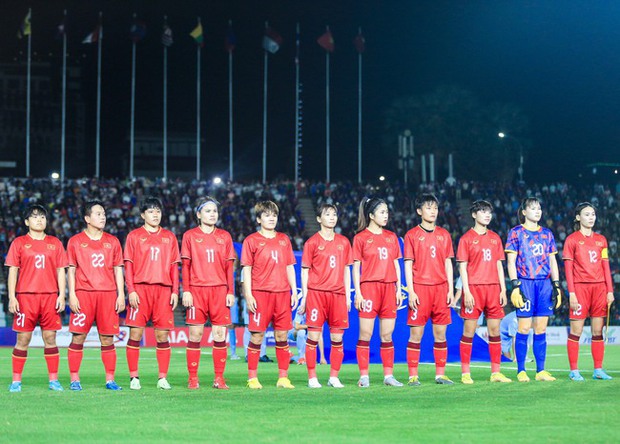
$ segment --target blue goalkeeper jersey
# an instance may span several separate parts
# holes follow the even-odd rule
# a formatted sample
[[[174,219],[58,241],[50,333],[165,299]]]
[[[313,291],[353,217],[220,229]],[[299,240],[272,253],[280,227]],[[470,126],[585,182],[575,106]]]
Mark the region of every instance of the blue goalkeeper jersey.
[[[550,275],[550,255],[557,254],[557,250],[553,233],[547,228],[539,227],[537,231],[531,231],[526,229],[522,224],[511,229],[509,233],[505,249],[506,253],[517,253],[516,265],[517,275],[519,279],[547,279]]]

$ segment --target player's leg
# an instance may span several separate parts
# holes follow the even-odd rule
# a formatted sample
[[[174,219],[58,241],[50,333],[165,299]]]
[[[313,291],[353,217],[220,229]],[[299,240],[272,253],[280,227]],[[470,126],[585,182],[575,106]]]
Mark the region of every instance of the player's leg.
[[[109,292],[101,292],[96,295],[96,313],[94,318],[97,324],[97,328],[101,345],[101,359],[104,367],[106,384],[105,385],[107,390],[116,391],[123,390],[115,381],[115,375],[117,360],[117,355],[114,343],[114,336],[120,334],[119,323],[119,317],[116,307],[116,302],[117,296],[115,291]]]
[[[320,328],[309,326],[306,343],[305,356],[309,380],[308,385],[311,388],[320,388],[321,386],[318,381],[316,373],[317,357],[317,346],[322,333]]]
[[[282,294],[278,294],[274,295],[276,300],[274,305],[273,318],[273,326],[275,335],[276,357],[279,373],[279,378],[277,383],[277,387],[290,389],[295,387],[291,383],[288,377],[288,371],[290,363],[290,353],[287,336],[289,331],[293,326],[289,291]]]
[[[489,351],[491,362],[491,373],[490,382],[496,382],[507,383],[512,381],[501,373],[502,342],[500,334],[500,329],[501,319],[497,318],[487,318],[487,326],[489,338]]]
[[[167,380],[171,357],[171,347],[169,341],[169,330],[174,327],[174,314],[170,303],[172,290],[168,287],[152,286],[153,302],[152,318],[156,341],[156,355],[158,366],[158,378],[157,387],[164,390],[168,390],[172,388]]]
[[[518,323],[517,332],[515,336],[515,358],[517,362],[517,377],[520,382],[529,382],[529,378],[526,373],[525,368],[526,357],[528,348],[528,342],[529,332],[532,326],[532,317],[518,317]],[[517,315],[518,316],[522,310],[518,310]],[[527,306],[530,301],[526,301],[526,308]]]
[[[304,355],[308,373],[308,386],[311,388],[320,388],[321,386],[317,378],[316,372],[317,358],[317,348],[322,335],[322,327],[326,320],[326,313],[329,308],[329,304],[334,295],[309,289],[306,298],[306,322],[308,329],[305,351]]]
[[[214,378],[213,387],[219,389],[229,389],[224,378],[224,374],[226,366],[227,356],[226,337],[227,327],[224,325],[213,325],[212,329],[213,343],[213,356]]]
[[[44,355],[47,366],[49,378],[49,389],[55,391],[62,391],[63,389],[58,380],[59,359],[59,351],[56,342],[56,330],[42,330],[42,337],[44,344]]]
[[[360,375],[360,379],[358,383],[359,387],[369,387],[369,362],[370,358],[369,347],[374,328],[375,318],[362,317],[362,312],[360,312],[359,325],[359,335],[356,350],[356,354]]]
[[[548,316],[535,316],[533,319],[533,326],[534,332],[533,345],[532,347],[537,369],[536,380],[543,381],[554,381],[555,379],[549,372],[545,370],[546,353],[547,349],[546,330],[548,322]]]
[[[470,368],[473,338],[477,327],[477,323],[476,319],[464,319],[464,323],[463,332],[459,346],[461,363],[462,373],[461,381],[465,384],[473,384],[474,382],[471,377]]]
[[[379,324],[380,328],[380,337],[381,341],[380,348],[380,354],[383,366],[384,378],[384,385],[401,387],[403,384],[394,378],[393,374],[394,362],[394,345],[392,339],[392,337],[395,326],[396,318],[380,318]]]
[[[67,354],[67,358],[70,375],[70,389],[76,391],[82,390],[79,373],[83,356],[83,348],[86,337],[86,333],[73,333],[71,342],[68,347]]]
[[[337,388],[343,388],[344,386],[339,379],[339,372],[341,368],[344,357],[343,338],[344,330],[335,327],[330,329],[330,339],[331,343],[330,358],[330,377],[328,381],[329,386]]]
[[[188,342],[186,349],[186,362],[188,373],[188,389],[199,389],[199,382],[198,375],[201,353],[201,349],[200,345],[204,331],[204,325],[200,324],[198,325],[188,325],[188,331],[189,335]]]
[[[115,375],[117,360],[117,355],[114,343],[114,335],[100,333],[99,337],[101,345],[101,359],[104,367],[106,383],[106,389],[113,391],[118,391],[123,389],[115,382]]]
[[[153,295],[151,291],[150,285],[136,284],[136,291],[140,297],[140,305],[136,308],[129,306],[126,319],[126,325],[130,327],[130,333],[126,348],[126,356],[130,378],[130,389],[135,390],[141,390],[139,375],[140,346],[146,324],[153,314]]]
[[[265,332],[273,314],[274,303],[272,299],[259,290],[252,293],[256,300],[256,311],[253,313],[249,313],[247,328],[250,334],[247,350],[248,376],[248,387],[252,389],[262,389],[262,386],[258,380],[257,375],[258,365],[261,354],[261,345],[263,344]]]
[[[574,319],[570,318],[570,330],[567,341],[567,352],[570,370],[569,378],[574,381],[582,381],[584,380],[579,371],[578,366],[578,362],[580,343],[579,344],[581,333],[582,335],[585,319]]]
[[[156,355],[158,366],[158,388],[165,390],[169,390],[171,387],[167,380],[167,376],[169,369],[171,357],[171,347],[169,341],[169,330],[155,327],[154,331],[156,340]]]
[[[418,369],[419,365],[421,341],[424,333],[424,325],[410,325],[410,334],[407,346],[407,361],[409,376],[409,380],[408,385],[413,386],[420,385]],[[411,314],[412,312],[417,319],[417,310],[410,310],[409,323],[411,322]]]
[[[594,363],[594,368],[593,379],[600,379],[605,380],[612,379],[603,369],[604,352],[605,352],[603,335],[602,334],[605,318],[603,317],[592,317],[591,320],[592,340],[591,351]]]
[[[140,390],[141,387],[139,379],[139,368],[140,346],[144,330],[144,327],[136,327],[130,326],[130,330],[129,337],[126,348],[126,356],[130,378],[130,388],[133,390]]]
[[[434,342],[433,351],[435,361],[436,371],[435,381],[439,384],[452,384],[452,382],[445,374],[445,368],[447,360],[447,346],[446,335],[447,325],[433,323],[432,327],[433,329]]]
[[[28,349],[32,336],[32,331],[17,331],[16,343],[12,353],[12,371],[13,373],[12,382],[9,387],[9,391],[14,392],[21,392],[21,384],[23,371],[27,358]],[[14,319],[23,314],[24,313],[17,313]]]

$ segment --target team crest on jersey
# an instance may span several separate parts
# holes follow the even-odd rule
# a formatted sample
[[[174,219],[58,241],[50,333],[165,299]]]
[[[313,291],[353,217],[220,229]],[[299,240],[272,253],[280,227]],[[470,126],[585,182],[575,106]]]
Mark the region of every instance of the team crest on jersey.
[[[549,237],[547,235],[543,234],[540,236],[544,239],[547,239]]]
[[[24,248],[28,249],[32,247],[32,245],[30,244],[26,244],[25,243]]]
[[[225,243],[224,239],[220,238],[216,238],[216,243],[220,244],[224,244]]]
[[[495,239],[491,239],[491,244],[496,245],[497,245],[497,240]]]
[[[103,247],[107,249],[111,249],[112,247],[113,246],[109,243],[103,243]]]
[[[56,246],[52,244],[48,244],[47,247],[47,249],[54,250],[56,249]]]
[[[170,243],[170,239],[168,238],[162,238],[162,243],[166,244]]]
[[[205,240],[202,238],[197,238],[194,240],[198,243],[201,243]]]
[[[600,247],[604,246],[603,245],[603,242],[597,241],[595,241],[595,244]]]
[[[279,245],[284,246],[286,246],[286,241],[284,240],[280,240],[279,243]]]
[[[344,249],[343,245],[338,245],[337,248],[337,250],[341,251],[345,250]]]
[[[388,243],[394,243],[394,239],[390,237],[389,237],[384,240]]]
[[[88,247],[88,243],[84,242],[79,245],[83,248],[84,248]]]
[[[444,237],[442,235],[438,235],[437,238],[437,240],[442,241],[444,240]]]

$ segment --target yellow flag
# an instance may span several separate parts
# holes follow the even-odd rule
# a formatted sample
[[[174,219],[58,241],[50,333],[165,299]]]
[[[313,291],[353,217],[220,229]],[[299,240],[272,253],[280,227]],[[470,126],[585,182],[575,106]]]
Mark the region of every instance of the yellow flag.
[[[31,12],[29,11],[24,19],[22,24],[19,29],[17,35],[20,39],[24,37],[25,36],[31,35]]]
[[[191,32],[190,35],[196,42],[198,44],[202,46],[203,44],[203,28],[200,22]]]

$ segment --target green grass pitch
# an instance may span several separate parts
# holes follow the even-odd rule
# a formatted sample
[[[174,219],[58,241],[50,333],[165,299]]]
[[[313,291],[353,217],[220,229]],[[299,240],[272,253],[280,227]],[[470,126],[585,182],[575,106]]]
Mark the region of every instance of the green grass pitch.
[[[549,349],[547,366],[559,380],[555,382],[490,384],[488,364],[472,363],[473,386],[460,385],[460,366],[448,365],[447,374],[457,382],[453,387],[433,384],[434,369],[433,365],[421,365],[420,372],[422,387],[383,387],[380,365],[371,365],[371,388],[361,389],[356,386],[358,374],[356,365],[344,365],[340,376],[346,388],[338,390],[325,386],[329,371],[328,366],[318,366],[319,379],[325,387],[314,391],[306,387],[307,377],[305,366],[291,365],[290,378],[296,386],[295,390],[276,389],[277,364],[263,363],[259,364],[259,377],[264,387],[262,391],[251,391],[245,387],[247,365],[242,361],[228,361],[226,375],[231,391],[219,391],[211,388],[212,368],[210,349],[203,349],[200,374],[202,386],[198,391],[188,391],[184,349],[173,349],[169,379],[174,389],[166,392],[156,390],[156,362],[154,349],[143,349],[140,362],[142,391],[130,391],[123,348],[119,350],[117,381],[125,389],[121,392],[109,392],[104,389],[104,377],[98,349],[86,349],[81,374],[83,392],[70,392],[65,349],[61,351],[61,382],[67,391],[60,393],[49,392],[42,350],[31,348],[25,370],[22,393],[8,393],[11,369],[11,348],[0,348],[0,371],[3,376],[0,394],[0,442],[7,442],[293,442],[339,443],[344,442],[454,442],[462,443],[501,442],[619,442],[618,413],[620,405],[620,346],[606,348],[605,366],[614,381],[595,381],[591,379],[592,362],[589,347],[582,346],[580,360],[585,383],[569,382],[565,347],[556,346]],[[397,365],[394,374],[406,383],[406,365]],[[514,379],[516,371],[513,364],[503,365],[504,374]],[[530,362],[528,372],[533,380],[534,370]],[[267,354],[276,358],[271,348]]]

